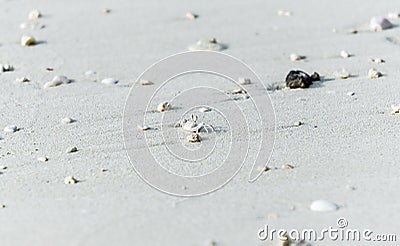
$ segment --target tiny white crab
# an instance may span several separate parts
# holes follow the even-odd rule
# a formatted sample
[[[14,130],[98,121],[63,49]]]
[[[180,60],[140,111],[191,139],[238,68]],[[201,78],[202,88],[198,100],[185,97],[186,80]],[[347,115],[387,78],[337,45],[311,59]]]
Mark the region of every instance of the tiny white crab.
[[[204,132],[205,130],[208,134],[211,129],[211,132],[214,131],[214,127],[212,125],[206,124],[203,122],[199,123],[197,122],[198,118],[198,116],[193,114],[191,115],[191,119],[182,119],[179,123],[178,121],[177,126],[180,126],[183,130],[195,133],[199,133],[199,132],[204,130]]]

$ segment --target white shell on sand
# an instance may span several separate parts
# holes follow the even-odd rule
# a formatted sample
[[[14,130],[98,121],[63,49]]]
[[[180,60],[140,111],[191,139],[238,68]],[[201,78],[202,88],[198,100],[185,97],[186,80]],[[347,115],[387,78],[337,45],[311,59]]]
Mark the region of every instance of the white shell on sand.
[[[14,125],[9,125],[4,128],[4,132],[10,133],[14,133],[14,132],[18,131],[18,127]]]
[[[347,51],[343,50],[340,52],[340,56],[344,58],[346,58],[350,57],[350,55]]]
[[[248,78],[240,78],[242,77],[238,78],[238,83],[242,85],[246,85],[251,84],[251,80]]]
[[[185,16],[185,17],[190,20],[194,20],[199,17],[198,16],[198,15],[191,12],[187,12]]]
[[[304,56],[293,53],[293,54],[290,55],[290,60],[293,61],[297,61],[305,59],[306,57]]]
[[[385,60],[384,60],[380,58],[373,58],[368,60],[371,62],[376,63],[385,63]]]
[[[44,84],[44,88],[47,88],[54,87],[58,86],[62,84],[66,84],[70,82],[70,78],[69,80],[66,76],[60,75],[58,75],[54,77],[53,80],[48,82]]]
[[[140,80],[141,85],[145,86],[149,85],[153,85],[153,82],[146,80],[142,80],[144,79]]]
[[[201,112],[207,112],[211,111],[211,109],[207,107],[203,107],[198,110]]]
[[[157,111],[159,112],[163,112],[167,110],[171,107],[169,103],[167,102],[164,102],[160,103],[157,107]]]
[[[30,36],[22,36],[21,38],[21,42],[20,42],[22,46],[28,46],[36,44],[36,41],[34,37]]]
[[[106,78],[102,80],[101,83],[109,85],[117,84],[118,82],[119,81],[113,78]]]
[[[67,176],[69,177],[65,177],[64,182],[66,184],[75,184],[79,181],[77,179],[72,176]]]
[[[278,10],[277,12],[278,16],[290,16],[293,14],[289,11],[285,10]]]
[[[39,10],[35,9],[35,10],[30,11],[28,15],[28,18],[31,20],[40,18],[42,16]]]
[[[316,200],[311,203],[310,208],[312,211],[325,212],[331,211],[335,211],[339,209],[339,206],[336,204],[330,201],[324,200]]]
[[[49,159],[45,156],[40,156],[42,157],[38,157],[37,160],[41,162],[47,162],[48,160]]]
[[[138,128],[139,129],[143,131],[146,131],[151,129],[151,127],[144,125],[143,126],[139,125],[137,126]]]
[[[61,122],[61,123],[65,124],[69,124],[75,122],[75,120],[69,117],[66,117],[62,119]]]
[[[341,79],[346,79],[350,77],[351,75],[347,70],[343,68],[341,71],[336,73],[336,76]]]
[[[17,78],[16,81],[17,82],[22,83],[31,81],[27,78],[25,77],[19,77],[21,78]]]
[[[189,46],[188,49],[191,51],[205,50],[212,51],[220,51],[226,49],[227,49],[227,45],[219,43],[215,38],[208,40],[207,39],[203,39],[198,41],[194,44]]]
[[[374,68],[370,68],[372,69],[369,69],[368,74],[368,78],[373,79],[378,78],[382,76],[382,73],[381,73],[375,69]]]
[[[393,26],[391,22],[387,19],[382,17],[373,17],[370,21],[370,29],[373,31],[380,31],[391,28]]]
[[[355,94],[356,93],[351,91],[346,94],[349,96],[354,96]]]

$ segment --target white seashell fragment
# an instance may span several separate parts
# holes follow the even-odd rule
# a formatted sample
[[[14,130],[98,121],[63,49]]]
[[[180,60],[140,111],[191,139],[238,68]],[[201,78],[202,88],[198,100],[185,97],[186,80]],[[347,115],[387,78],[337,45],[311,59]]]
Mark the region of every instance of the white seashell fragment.
[[[400,13],[398,12],[389,12],[388,14],[388,18],[392,19],[396,19],[400,18]]]
[[[324,212],[335,211],[339,209],[339,206],[336,204],[330,201],[322,200],[316,200],[311,203],[310,208],[313,211]]]
[[[42,157],[38,157],[37,160],[41,162],[47,162],[48,160],[49,159],[45,156],[40,156]]]
[[[151,127],[144,125],[143,126],[139,125],[137,126],[138,128],[139,129],[143,131],[146,131],[151,129]]]
[[[102,13],[107,14],[111,12],[111,10],[106,8],[105,8],[101,10]]]
[[[149,85],[153,85],[154,83],[150,81],[146,80],[140,80],[141,85],[145,86]]]
[[[62,82],[58,81],[50,81],[46,83],[45,83],[43,87],[46,88],[54,87],[58,86],[62,84]]]
[[[199,109],[199,112],[204,112],[202,113],[206,112],[210,112],[211,110],[211,109],[207,107],[203,107]]]
[[[285,10],[278,10],[277,12],[278,16],[290,16],[293,14],[289,11]]]
[[[119,81],[113,78],[106,78],[102,80],[101,83],[109,85],[117,84],[118,82]]]
[[[341,79],[346,79],[350,77],[351,75],[347,70],[343,68],[340,72],[337,73],[337,77]]]
[[[69,185],[70,184],[74,184],[78,183],[78,180],[72,176],[67,176],[69,177],[65,177],[64,182],[64,183]]]
[[[15,125],[9,125],[4,128],[4,132],[11,133],[13,133],[19,130],[19,128]]]
[[[28,15],[28,18],[31,20],[40,18],[42,16],[39,10],[35,9],[35,10],[30,11]]]
[[[376,63],[385,63],[385,60],[384,60],[380,58],[373,58],[368,60],[371,62]]]
[[[71,147],[67,149],[66,152],[67,153],[73,153],[78,151],[77,147]]]
[[[370,29],[373,31],[380,31],[391,28],[393,26],[391,22],[387,19],[382,17],[373,17],[370,21]]]
[[[170,105],[168,102],[164,102],[160,103],[157,107],[157,111],[159,112],[163,112],[169,109],[170,109],[171,106]]]
[[[289,164],[285,164],[281,166],[281,169],[286,169],[291,170],[289,169],[294,169],[294,166],[293,166]]]
[[[186,18],[190,20],[194,20],[198,18],[198,15],[191,12],[187,12],[185,16]]]
[[[66,117],[62,119],[61,122],[61,123],[65,124],[69,124],[74,122],[77,121],[69,117]]]
[[[22,83],[31,81],[27,78],[25,77],[19,77],[21,78],[17,78],[16,81],[17,82]]]
[[[30,36],[22,36],[21,41],[22,42],[20,42],[22,46],[30,46],[36,44],[36,41],[34,37]]]
[[[399,114],[400,112],[400,105],[391,105],[391,114]]]
[[[368,78],[373,79],[378,78],[382,76],[382,73],[381,73],[375,69],[374,68],[370,68],[372,69],[369,69],[368,74]]]
[[[55,76],[52,80],[53,81],[50,81],[44,84],[44,88],[47,88],[54,87],[58,86],[62,84],[66,84],[70,82],[70,78],[69,80],[66,76],[60,75]]]
[[[240,77],[238,80],[238,83],[242,85],[246,85],[251,84],[251,80],[248,78],[244,78]]]
[[[188,47],[189,50],[192,51],[204,50],[213,51],[220,51],[226,49],[227,49],[227,45],[220,43],[214,38],[208,40],[204,39],[198,41],[194,44]]]
[[[248,92],[243,89],[236,89],[231,92],[233,94],[248,94],[246,93]]]
[[[346,58],[350,57],[350,55],[347,51],[343,50],[340,52],[340,56],[344,58]]]
[[[349,96],[354,96],[355,94],[356,93],[351,91],[346,94]]]
[[[302,56],[294,53],[290,55],[290,60],[293,61],[297,61],[302,60],[306,58],[305,56]]]

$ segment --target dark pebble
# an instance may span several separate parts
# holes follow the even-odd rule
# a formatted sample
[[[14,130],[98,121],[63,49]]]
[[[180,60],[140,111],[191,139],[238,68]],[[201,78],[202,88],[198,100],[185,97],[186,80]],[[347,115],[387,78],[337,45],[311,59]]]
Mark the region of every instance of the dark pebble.
[[[313,83],[313,81],[319,81],[320,77],[318,73],[314,72],[311,76],[304,72],[299,70],[293,70],[289,72],[289,73],[286,77],[286,87],[293,89],[296,88],[309,88]]]

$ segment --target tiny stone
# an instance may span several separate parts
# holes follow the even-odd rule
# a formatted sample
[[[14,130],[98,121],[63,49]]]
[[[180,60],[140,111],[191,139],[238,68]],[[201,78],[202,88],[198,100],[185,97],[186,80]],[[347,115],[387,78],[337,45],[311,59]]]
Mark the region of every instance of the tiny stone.
[[[9,72],[14,70],[13,66],[9,64],[6,64],[2,65],[2,71],[5,72]]]
[[[22,36],[21,41],[22,42],[20,42],[22,46],[30,46],[36,44],[36,42],[35,38],[34,38],[31,36]]]
[[[0,170],[6,170],[7,168],[7,166],[0,166]]]
[[[344,58],[346,58],[350,57],[350,54],[344,50],[343,49],[340,53],[340,56]]]
[[[145,86],[149,85],[153,85],[153,82],[146,80],[140,80],[141,85]]]
[[[160,103],[157,107],[157,111],[159,112],[163,112],[169,109],[170,109],[171,106],[170,105],[168,102],[164,102]]]
[[[289,11],[283,10],[278,10],[277,12],[278,16],[290,16],[293,14]]]
[[[78,151],[77,147],[70,147],[72,148],[68,148],[66,152],[67,153],[73,153]]]
[[[50,82],[46,82],[43,87],[45,88],[49,88],[58,86],[62,84],[62,82],[58,81],[48,81]]]
[[[349,96],[354,96],[355,94],[356,93],[351,91],[346,94]]]
[[[151,127],[147,126],[143,125],[145,126],[142,126],[138,125],[138,129],[143,130],[141,131],[146,131],[151,129]]]
[[[69,124],[74,122],[77,121],[69,117],[66,117],[62,119],[61,122],[61,123],[65,124]]]
[[[304,72],[299,70],[291,70],[286,77],[285,82],[286,80],[286,87],[293,89],[298,88],[307,88],[314,83],[313,82],[313,81],[317,81],[321,79],[318,73],[313,73],[311,76]]]
[[[102,80],[101,83],[109,85],[115,84],[119,83],[117,82],[119,81],[113,78],[106,78]]]
[[[351,29],[347,30],[347,33],[350,34],[357,34],[358,32],[358,30],[356,29]]]
[[[49,159],[45,156],[40,156],[42,157],[38,157],[37,160],[41,162],[47,162]]]
[[[63,84],[68,84],[70,82],[70,78],[69,80],[66,76],[60,75],[56,75],[58,76],[53,77],[52,81],[55,82],[59,82]]]
[[[291,54],[290,56],[290,60],[293,61],[297,61],[302,60],[306,58],[306,56],[302,56],[297,54]]]
[[[382,73],[381,73],[375,69],[374,68],[370,68],[372,69],[369,69],[368,74],[368,78],[373,79],[378,78],[382,76]]]
[[[342,71],[337,73],[337,77],[341,79],[346,79],[350,77],[351,76],[350,74],[346,69],[342,69]]]
[[[0,204],[0,208],[5,208],[6,206],[4,204]]]
[[[311,203],[310,208],[313,211],[323,212],[334,211],[339,209],[339,206],[336,204],[330,201],[322,200],[316,200]]]
[[[207,39],[203,39],[198,41],[194,44],[189,46],[188,49],[191,51],[205,50],[214,51],[220,51],[228,48],[227,45],[220,43],[214,38],[208,40]]]
[[[31,81],[27,78],[25,77],[19,77],[21,78],[17,78],[16,81],[17,82],[22,83]]]
[[[104,9],[102,9],[101,12],[105,14],[107,14],[111,12],[111,10],[106,8]]]
[[[9,125],[4,128],[4,132],[11,133],[13,133],[19,130],[17,126],[13,125]]]
[[[294,126],[300,126],[304,124],[300,121],[296,121],[294,124]]]
[[[246,93],[248,92],[243,89],[236,89],[232,91],[232,94],[248,94]]]
[[[281,166],[281,169],[292,169],[295,167],[289,164],[285,164]]]
[[[239,78],[238,81],[238,83],[242,85],[246,85],[251,84],[251,80],[248,78]]]
[[[368,60],[371,62],[376,63],[385,63],[385,60],[384,60],[380,58],[373,58]]]
[[[103,172],[107,172],[108,170],[104,168],[101,168],[100,171]]]
[[[77,179],[72,176],[67,176],[69,177],[65,177],[64,182],[66,184],[75,184],[79,181]]]
[[[198,15],[191,12],[187,12],[185,16],[186,18],[190,20],[194,20],[198,18]]]
[[[207,107],[203,107],[199,109],[199,112],[204,112],[202,113],[206,112],[210,112],[211,110],[211,109]]]
[[[42,16],[40,12],[38,11],[40,10],[35,10],[37,9],[30,11],[28,15],[28,18],[31,20],[40,18]]]

